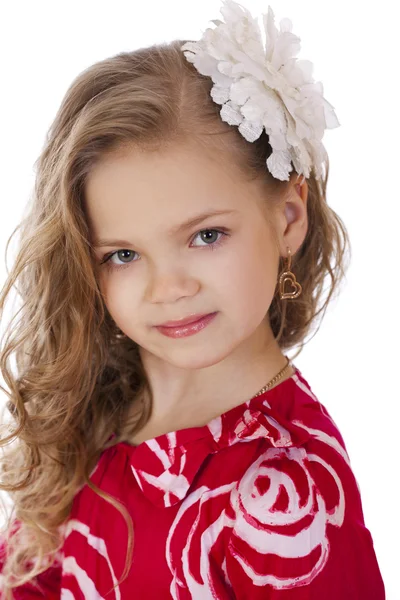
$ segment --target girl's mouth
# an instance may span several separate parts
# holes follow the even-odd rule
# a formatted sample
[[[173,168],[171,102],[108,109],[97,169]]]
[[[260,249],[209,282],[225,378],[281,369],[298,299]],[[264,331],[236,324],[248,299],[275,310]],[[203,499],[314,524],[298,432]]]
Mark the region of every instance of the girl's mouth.
[[[157,330],[164,335],[174,338],[184,337],[192,335],[200,331],[206,327],[214,318],[218,312],[214,312],[204,316],[198,320],[185,325],[168,327],[164,326],[156,326]]]

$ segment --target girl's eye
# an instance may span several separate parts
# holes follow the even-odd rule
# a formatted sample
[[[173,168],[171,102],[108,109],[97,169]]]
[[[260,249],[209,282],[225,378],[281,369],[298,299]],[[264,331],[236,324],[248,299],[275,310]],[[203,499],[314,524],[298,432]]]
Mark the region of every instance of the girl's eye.
[[[203,241],[210,242],[212,243],[206,243],[206,246],[210,247],[210,249],[215,249],[215,247],[221,243],[222,243],[222,238],[227,235],[226,231],[222,231],[215,229],[205,229],[200,231],[195,235],[193,239],[196,239],[199,235],[204,234],[205,234],[205,239],[201,240]],[[215,234],[215,233],[221,235],[221,237],[214,241],[213,239]],[[207,235],[211,233],[211,236]]]
[[[100,264],[105,265],[110,269],[117,270],[128,267],[130,263],[137,261],[135,260],[128,260],[137,252],[127,249],[121,249],[104,256]],[[218,229],[205,229],[200,231],[194,236],[193,240],[202,234],[205,234],[202,241],[206,242],[204,246],[213,250],[218,246],[223,243],[223,238],[229,235],[227,228],[222,228]],[[123,261],[128,261],[118,264],[113,261],[114,256]],[[221,237],[214,241],[215,233],[221,236]]]

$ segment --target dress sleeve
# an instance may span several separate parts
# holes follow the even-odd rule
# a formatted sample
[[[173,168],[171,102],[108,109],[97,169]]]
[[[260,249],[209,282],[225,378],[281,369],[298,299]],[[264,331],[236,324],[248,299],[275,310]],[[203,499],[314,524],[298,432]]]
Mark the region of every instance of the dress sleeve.
[[[224,568],[226,579],[232,587],[233,597],[237,600],[349,600],[385,600],[385,592],[370,533],[364,523],[360,493],[344,446],[336,436],[310,428],[308,441],[297,447],[268,447],[252,464],[238,483],[231,504],[232,529],[227,537]]]
[[[60,600],[61,574],[61,564],[57,564],[44,571],[36,577],[37,585],[30,583],[12,589],[14,600]],[[3,538],[0,538],[0,600],[4,599],[2,575],[1,574],[3,570],[5,549],[5,543]]]

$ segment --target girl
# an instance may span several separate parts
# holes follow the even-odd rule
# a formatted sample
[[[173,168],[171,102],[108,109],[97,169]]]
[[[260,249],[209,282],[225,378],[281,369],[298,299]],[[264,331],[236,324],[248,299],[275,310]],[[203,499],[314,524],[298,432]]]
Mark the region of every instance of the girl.
[[[12,431],[2,435],[3,456],[1,489],[8,492],[14,504],[4,528],[2,547],[2,598],[168,599],[383,600],[384,589],[370,533],[364,523],[359,491],[340,431],[286,352],[297,346],[300,352],[320,312],[325,310],[344,274],[348,236],[341,219],[325,202],[329,161],[321,141],[324,129],[338,126],[336,115],[311,77],[310,63],[294,59],[300,44],[286,19],[277,30],[271,8],[265,16],[265,48],[256,22],[247,10],[230,0],[221,9],[225,21],[216,21],[199,42],[173,42],[121,54],[96,64],[79,75],[67,92],[38,161],[34,200],[21,226],[20,251],[0,297],[2,310],[14,285],[23,302],[1,353],[1,370],[6,383]],[[321,300],[326,274],[330,276],[327,297]]]

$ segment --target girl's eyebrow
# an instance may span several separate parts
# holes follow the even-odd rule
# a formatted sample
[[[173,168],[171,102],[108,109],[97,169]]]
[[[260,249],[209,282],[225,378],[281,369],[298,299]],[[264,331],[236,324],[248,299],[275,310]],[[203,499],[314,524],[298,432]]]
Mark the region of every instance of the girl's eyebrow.
[[[190,218],[184,222],[169,229],[168,235],[172,236],[200,223],[210,217],[218,215],[227,214],[238,213],[238,210],[231,209],[213,210],[205,212]],[[126,240],[116,239],[95,239],[92,247],[97,248],[105,246],[115,246],[128,247],[132,245],[132,243]]]

